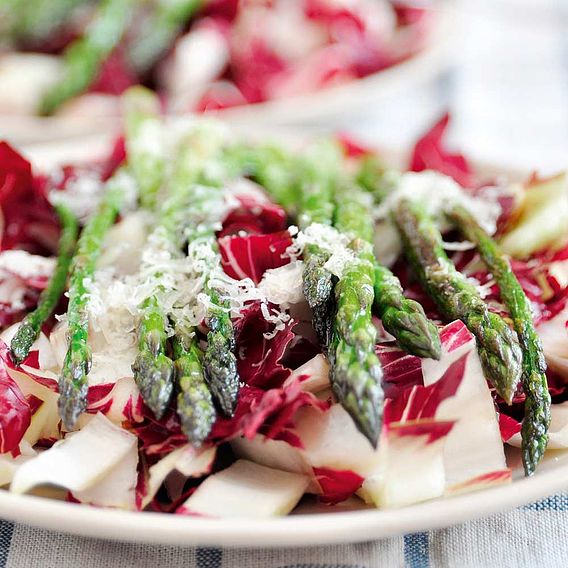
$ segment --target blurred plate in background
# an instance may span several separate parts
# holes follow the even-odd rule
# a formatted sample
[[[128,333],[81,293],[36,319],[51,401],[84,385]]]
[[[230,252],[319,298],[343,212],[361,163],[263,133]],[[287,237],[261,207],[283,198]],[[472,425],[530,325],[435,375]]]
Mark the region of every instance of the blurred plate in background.
[[[265,102],[234,107],[215,112],[215,115],[234,123],[281,125],[305,125],[316,126],[324,124],[328,128],[333,128],[339,117],[343,121],[352,117],[363,116],[376,104],[386,104],[400,94],[415,89],[437,77],[453,63],[452,39],[455,34],[456,13],[449,2],[442,2],[428,45],[421,52],[398,64],[363,78],[340,85],[323,89],[310,94]],[[102,134],[117,127],[118,117],[99,112],[95,115],[81,115],[48,117],[3,115],[0,120],[0,138],[18,145],[53,141]]]

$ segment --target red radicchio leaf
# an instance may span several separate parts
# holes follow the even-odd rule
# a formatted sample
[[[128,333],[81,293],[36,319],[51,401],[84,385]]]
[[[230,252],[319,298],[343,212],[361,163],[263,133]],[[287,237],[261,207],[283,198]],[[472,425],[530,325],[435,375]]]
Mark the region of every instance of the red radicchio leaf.
[[[431,444],[447,436],[454,426],[455,422],[451,421],[421,421],[413,423],[398,423],[394,424],[389,427],[389,436],[394,436],[403,437],[407,436],[411,437],[426,436],[426,444]]]
[[[255,387],[247,385],[241,388],[236,410],[234,416],[230,419],[219,417],[216,422],[211,433],[210,440],[219,443],[241,435],[251,439],[260,433],[271,439],[282,440],[301,448],[301,441],[295,436],[290,436],[290,431],[294,426],[294,417],[298,409],[305,406],[312,406],[323,411],[329,409],[329,403],[318,399],[311,393],[302,391],[300,381],[291,381],[286,387],[272,389],[265,391]]]
[[[237,366],[241,380],[247,384],[262,388],[280,387],[291,373],[290,369],[282,365],[281,361],[289,345],[295,337],[293,330],[296,322],[291,319],[285,323],[285,328],[279,331],[270,339],[264,338],[264,333],[271,332],[273,327],[262,315],[260,302],[256,302],[244,311],[242,318],[235,322],[237,341]]]
[[[334,28],[338,30],[342,29],[344,33],[348,27],[349,30],[360,34],[364,32],[365,24],[354,10],[350,9],[346,3],[335,3],[319,0],[305,0],[305,13],[308,18],[324,23],[330,28],[329,33],[333,35]]]
[[[350,470],[336,470],[324,467],[314,467],[313,472],[324,494],[319,497],[321,501],[331,504],[336,504],[345,500],[355,493],[362,485],[364,478]]]
[[[110,178],[117,169],[126,159],[126,151],[125,140],[122,135],[115,140],[112,151],[109,155],[101,164],[101,179],[105,181]]]
[[[359,158],[364,156],[371,155],[374,153],[371,149],[362,144],[350,135],[346,133],[340,133],[336,135],[337,142],[339,142],[346,156],[350,158]]]
[[[383,387],[386,398],[397,398],[403,391],[423,384],[422,367],[420,358],[408,354],[397,347],[393,347],[386,345],[377,345],[376,351],[383,368]]]
[[[209,0],[203,8],[202,14],[206,16],[211,16],[216,18],[220,18],[232,21],[237,16],[239,5],[239,0]]]
[[[434,418],[440,403],[445,399],[455,395],[463,377],[468,354],[467,353],[450,365],[442,377],[434,383],[428,386],[416,385],[399,393],[396,398],[388,399],[384,410],[384,425],[395,423]]]
[[[413,3],[399,2],[397,1],[392,4],[397,18],[398,25],[403,26],[415,25],[419,23],[427,16],[428,12],[427,8],[414,5]]]
[[[10,451],[15,456],[19,455],[19,445],[26,431],[30,425],[32,413],[30,406],[17,384],[8,374],[3,365],[0,369],[0,451],[1,455]]]
[[[449,114],[445,114],[423,137],[419,139],[414,148],[409,169],[418,172],[428,169],[438,171],[451,177],[462,186],[467,187],[471,187],[475,185],[475,181],[470,167],[463,155],[459,154],[451,154],[443,147],[443,138],[449,122]]]
[[[35,308],[39,298],[40,292],[47,286],[48,278],[44,276],[36,276],[24,278],[18,274],[10,272],[9,268],[6,271],[6,278],[0,278],[0,287],[6,285],[9,289],[22,291],[22,302],[17,304],[0,302],[0,328],[4,328],[22,319],[27,312]]]
[[[251,278],[257,285],[266,270],[283,266],[290,262],[290,258],[284,255],[287,248],[293,243],[289,231],[282,231],[277,233],[262,235],[228,236],[220,238],[218,242],[222,259],[222,265],[226,274],[236,279]]]
[[[232,74],[236,85],[249,103],[261,102],[269,98],[268,88],[274,77],[283,74],[287,69],[287,63],[275,53],[263,39],[256,37],[249,40],[247,45],[238,44],[238,50],[234,50],[232,57]]]
[[[139,83],[133,71],[129,65],[127,59],[123,50],[117,49],[111,53],[103,63],[95,80],[89,90],[92,92],[98,92],[113,95],[120,95],[131,86]]]
[[[39,353],[37,350],[31,351],[26,359],[22,363],[20,366],[16,366],[11,359],[10,350],[8,346],[4,341],[0,339],[0,360],[6,369],[16,370],[20,372],[24,372],[27,376],[39,384],[48,388],[54,392],[58,392],[58,385],[57,380],[34,373],[34,369],[39,371]],[[21,367],[25,365],[25,369]]]
[[[41,399],[32,394],[31,394],[26,397],[25,397],[27,402],[30,409],[31,416],[35,415],[35,414],[44,403],[45,402]]]
[[[144,406],[143,411],[146,420],[141,424],[131,428],[141,441],[140,450],[147,456],[161,455],[170,452],[179,447],[187,443],[187,437],[182,433],[179,420],[175,411],[169,410],[161,420],[156,420],[152,412]]]
[[[17,248],[22,248],[34,253],[44,253],[55,248],[57,240],[58,228],[55,216],[45,196],[44,189],[41,183],[37,183],[33,176],[30,163],[5,142],[0,142],[0,204],[3,220],[3,225],[0,237],[2,250]]]
[[[286,220],[287,216],[285,210],[279,206],[269,201],[260,201],[252,196],[244,195],[237,195],[236,198],[240,202],[240,206],[233,209],[225,219],[223,223],[223,227],[218,236],[223,237],[229,235],[234,235],[243,231],[250,234],[260,234],[275,233],[283,231],[287,225]]]
[[[499,413],[499,427],[501,435],[503,442],[506,442],[512,437],[520,432],[523,424],[512,417],[502,413]]]

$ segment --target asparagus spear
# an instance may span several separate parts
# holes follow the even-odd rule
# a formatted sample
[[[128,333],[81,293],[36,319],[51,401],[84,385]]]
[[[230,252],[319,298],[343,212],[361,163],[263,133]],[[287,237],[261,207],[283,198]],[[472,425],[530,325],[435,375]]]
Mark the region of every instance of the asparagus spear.
[[[368,210],[360,211],[364,200],[358,201],[358,195],[344,192],[336,202],[335,226],[338,230],[348,233],[354,237],[351,246],[355,257],[346,263],[341,277],[335,287],[335,296],[337,307],[333,323],[333,332],[329,352],[331,367],[331,384],[336,397],[352,417],[360,431],[376,446],[382,423],[383,392],[381,384],[382,370],[379,360],[375,353],[376,330],[371,320],[372,315],[371,310],[374,297],[373,285],[374,279],[374,258],[369,240],[372,234],[372,224],[369,220]]]
[[[375,202],[379,203],[395,189],[400,174],[395,170],[387,168],[380,159],[373,155],[369,155],[361,158],[358,170],[356,176],[356,182],[366,191],[372,194]]]
[[[24,42],[28,48],[30,44],[37,46],[42,42],[48,41],[52,35],[66,25],[73,17],[77,8],[86,3],[87,0],[40,0],[26,0],[25,4],[19,0],[1,0],[0,5],[0,31],[7,35],[0,35],[1,38],[8,37],[8,32],[16,42]],[[10,29],[4,28],[4,21]]]
[[[63,78],[45,94],[40,104],[39,112],[43,115],[53,114],[62,104],[86,90],[95,79],[103,62],[110,54],[120,41],[130,21],[133,8],[135,4],[135,0],[104,0],[99,7],[96,15],[85,31],[84,35],[75,41],[64,51],[64,69]]]
[[[405,297],[399,280],[389,269],[377,263],[372,252],[373,222],[368,212],[372,205],[368,196],[356,187],[348,186],[338,198],[335,225],[341,232],[354,236],[365,243],[364,248],[358,253],[374,265],[374,304],[385,329],[394,336],[401,347],[412,354],[439,359],[441,355],[441,345],[438,331],[434,323],[427,318],[421,305]]]
[[[509,311],[523,351],[522,385],[526,395],[525,406],[525,415],[522,428],[522,444],[523,462],[526,475],[532,475],[543,456],[548,442],[548,431],[551,417],[550,412],[551,401],[546,376],[546,364],[541,342],[534,327],[532,307],[521,286],[512,270],[508,259],[496,243],[484,230],[462,205],[451,210],[450,217],[464,234],[467,239],[476,245],[485,263],[499,286],[502,298]]]
[[[195,130],[188,140],[182,142],[175,168],[169,181],[170,193],[160,210],[160,221],[155,233],[173,257],[181,257],[181,248],[185,242],[196,242],[204,253],[203,263],[205,291],[209,298],[210,310],[206,318],[210,326],[207,349],[203,359],[204,372],[211,392],[224,413],[231,415],[234,410],[239,383],[234,352],[234,331],[224,302],[220,301],[208,283],[209,273],[220,261],[215,238],[216,222],[209,222],[209,217],[217,215],[222,205],[220,201],[221,189],[213,184],[214,180],[223,175],[218,168],[208,168],[220,152],[221,141],[215,132],[206,129],[205,133]],[[139,354],[133,366],[134,375],[147,405],[160,417],[166,409],[173,392],[174,362],[166,355],[167,333],[167,317],[172,315],[164,312],[159,300],[161,292],[159,288],[144,304],[145,312],[142,318],[139,334]],[[184,329],[188,327],[185,321],[175,321],[177,328]]]
[[[166,411],[173,392],[174,363],[166,354],[168,336],[167,331],[167,316],[161,307],[157,295],[153,295],[146,299],[142,305],[143,312],[138,329],[138,354],[132,366],[133,375],[145,403],[154,413],[159,420]]]
[[[398,344],[407,352],[420,357],[433,358],[439,360],[441,356],[441,344],[439,334],[436,325],[426,317],[424,310],[419,303],[404,296],[402,287],[397,277],[387,268],[377,263],[375,267],[375,279],[374,284],[375,296],[374,305],[385,329],[394,336]]]
[[[500,316],[489,311],[474,285],[458,272],[445,253],[440,233],[421,205],[403,199],[394,212],[394,218],[402,240],[405,252],[423,286],[436,303],[442,314],[449,319],[461,319],[476,338],[480,357],[486,376],[492,383],[501,397],[510,404],[520,381],[522,370],[522,354],[516,334]]]
[[[174,338],[173,349],[175,360],[175,374],[179,390],[177,397],[177,413],[180,418],[182,431],[195,447],[200,447],[209,434],[216,418],[216,414],[211,394],[206,384],[202,362],[203,354],[193,339],[179,332]]]
[[[208,385],[223,414],[227,416],[232,416],[235,410],[239,388],[239,377],[237,369],[235,352],[236,344],[235,335],[227,304],[220,301],[218,294],[213,289],[208,289],[211,305],[207,320],[210,331],[207,336],[207,347],[203,361]]]
[[[156,206],[156,198],[164,177],[166,160],[158,139],[161,133],[160,110],[160,104],[157,96],[152,91],[140,86],[129,88],[122,98],[124,110],[125,132],[125,141],[128,158],[129,168],[132,172],[138,186],[140,201],[142,206],[152,209]]]
[[[46,289],[41,292],[36,309],[25,316],[11,342],[11,356],[15,364],[19,365],[28,355],[32,345],[39,336],[42,326],[51,315],[56,307],[59,300],[65,289],[67,278],[77,239],[78,227],[77,219],[71,211],[63,204],[58,204],[54,206],[58,215],[61,226],[61,233],[59,241],[57,262],[54,272]]]
[[[341,148],[331,140],[323,140],[314,144],[306,150],[299,165],[300,186],[297,191],[300,198],[298,210],[298,222],[300,229],[304,230],[313,224],[332,225],[334,209],[333,197],[336,181],[339,177],[339,165],[342,160]],[[331,339],[333,314],[335,307],[333,292],[335,285],[335,278],[324,266],[329,258],[329,253],[317,244],[308,244],[304,250],[303,291],[312,312],[313,327],[323,350],[327,350]]]
[[[381,387],[382,369],[375,353],[376,331],[370,320],[373,297],[373,269],[371,263],[363,259],[357,259],[345,267],[344,274],[335,287],[337,306],[329,352],[331,367],[331,381],[333,390],[337,398],[353,419],[359,430],[376,446],[380,432],[382,420],[383,392]]]
[[[239,157],[245,174],[249,175],[260,184],[271,194],[272,198],[288,211],[294,212],[298,204],[301,200],[296,170],[298,166],[298,159],[279,146],[271,145],[255,147],[253,151],[242,150]]]
[[[235,410],[240,383],[234,351],[236,347],[235,333],[229,312],[228,302],[220,298],[210,279],[211,273],[220,267],[221,259],[216,240],[216,231],[218,227],[218,220],[215,213],[223,208],[223,197],[222,180],[233,171],[234,163],[225,164],[222,158],[223,164],[216,164],[216,168],[205,168],[199,177],[202,187],[194,184],[185,235],[188,242],[198,243],[203,251],[207,251],[203,259],[205,284],[204,291],[208,298],[209,307],[207,311],[206,320],[209,330],[207,337],[207,345],[203,359],[203,365],[207,383],[215,401],[225,416],[232,416]],[[205,132],[205,144],[201,149],[205,155],[219,159],[220,155],[219,141]],[[213,213],[212,217],[205,212]]]
[[[114,222],[123,202],[124,192],[121,183],[122,171],[119,171],[107,182],[103,198],[98,208],[84,228],[77,244],[77,249],[72,265],[67,316],[68,320],[68,347],[59,381],[59,412],[66,429],[72,429],[81,413],[85,410],[88,386],[87,377],[91,367],[91,353],[88,343],[88,308],[89,298],[88,285],[93,278],[105,234]]]
[[[143,24],[132,44],[129,53],[129,61],[138,74],[146,74],[158,60],[168,49],[173,40],[188,21],[202,6],[204,0],[160,0],[155,7],[153,12]]]

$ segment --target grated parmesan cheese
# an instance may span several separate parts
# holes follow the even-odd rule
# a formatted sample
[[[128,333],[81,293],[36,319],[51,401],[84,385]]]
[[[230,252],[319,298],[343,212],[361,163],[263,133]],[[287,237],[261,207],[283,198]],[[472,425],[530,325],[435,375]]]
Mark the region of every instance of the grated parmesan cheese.
[[[65,190],[54,190],[50,191],[48,198],[52,205],[56,205],[61,204],[67,206],[82,223],[88,218],[98,205],[102,193],[103,183],[98,173],[94,170],[86,170],[66,183]]]
[[[328,225],[313,223],[304,230],[298,232],[293,245],[287,249],[286,255],[295,260],[300,256],[307,245],[316,245],[320,248],[328,253],[329,257],[324,266],[329,272],[341,279],[344,269],[347,264],[355,259],[353,251],[349,248],[350,238],[349,236]]]
[[[391,212],[402,199],[408,199],[422,202],[428,213],[444,223],[443,213],[450,205],[461,204],[471,212],[482,227],[490,234],[494,234],[496,230],[496,222],[501,213],[501,208],[496,199],[491,197],[491,193],[486,193],[484,198],[471,196],[457,183],[451,177],[432,171],[408,172],[401,175],[398,185],[375,209],[375,218],[380,221],[390,219]]]
[[[35,277],[50,277],[55,267],[56,259],[52,257],[46,257],[38,255],[34,255],[22,250],[15,250],[8,250],[0,252],[0,278],[4,278],[15,275],[23,279]]]
[[[84,173],[68,181],[64,190],[50,190],[48,198],[52,205],[61,204],[67,206],[79,220],[82,224],[91,216],[97,207],[104,192],[105,183],[101,179],[97,171],[87,169]],[[123,193],[123,201],[121,209],[121,213],[133,211],[137,208],[138,194],[138,187],[131,174],[122,169],[112,178],[115,185],[120,187]]]
[[[298,304],[305,301],[303,290],[302,274],[304,265],[303,261],[297,260],[278,268],[266,270],[260,283],[259,288],[269,302],[280,305],[284,308],[288,308],[293,304]]]

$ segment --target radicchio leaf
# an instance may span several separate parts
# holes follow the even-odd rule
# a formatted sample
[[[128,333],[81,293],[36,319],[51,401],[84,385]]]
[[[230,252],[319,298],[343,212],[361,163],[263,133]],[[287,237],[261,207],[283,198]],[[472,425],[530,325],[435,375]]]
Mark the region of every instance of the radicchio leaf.
[[[237,338],[237,364],[240,378],[244,382],[252,386],[263,388],[280,387],[291,373],[290,369],[284,366],[281,361],[288,347],[295,336],[293,330],[295,323],[292,319],[285,323],[283,329],[277,332],[268,340],[264,334],[273,331],[274,324],[267,322],[263,315],[261,304],[257,301],[245,310],[242,318],[235,322]]]
[[[29,404],[17,384],[8,374],[4,366],[0,366],[0,454],[11,452],[15,458],[20,453],[18,447],[23,437],[31,422],[32,412]]]
[[[96,92],[105,93],[111,95],[120,95],[131,86],[137,84],[138,80],[134,72],[130,67],[124,50],[119,48],[115,50],[105,59],[101,65],[97,76],[89,89],[92,92]]]
[[[330,468],[320,467],[314,467],[313,471],[317,481],[322,489],[322,495],[318,498],[325,503],[334,504],[344,501],[351,496],[360,488],[364,481],[364,478],[351,470],[335,470]]]
[[[266,270],[283,266],[290,262],[290,258],[285,255],[286,250],[293,244],[289,231],[282,231],[277,233],[258,235],[259,234],[242,236],[235,235],[222,237],[218,240],[222,261],[222,265],[226,274],[236,279],[251,278],[257,285],[261,280],[263,275]]]
[[[451,177],[462,186],[469,187],[476,185],[471,168],[462,154],[453,154],[447,151],[444,146],[444,137],[450,118],[449,114],[445,114],[428,132],[419,139],[414,148],[411,159],[409,169],[418,172],[425,170],[435,170]]]
[[[216,422],[211,433],[210,440],[218,443],[242,435],[249,439],[260,433],[270,439],[281,440],[285,441],[296,447],[301,447],[301,440],[293,433],[294,421],[294,416],[298,409],[305,406],[310,406],[323,411],[329,408],[329,402],[317,399],[313,394],[303,391],[299,381],[295,381],[282,388],[275,388],[265,391],[255,387],[247,385],[241,388],[236,410],[234,416],[230,419],[219,417]]]
[[[265,234],[281,232],[285,230],[287,225],[286,221],[287,217],[285,210],[268,200],[261,201],[253,196],[244,194],[240,194],[235,197],[241,204],[230,212],[223,222],[223,227],[218,237],[241,234],[243,232],[250,234]]]
[[[55,249],[58,232],[58,228],[55,216],[46,198],[43,186],[33,176],[30,163],[5,142],[0,142],[0,207],[3,219],[0,240],[0,246],[1,250],[16,248],[22,248],[35,253],[44,253]]]

